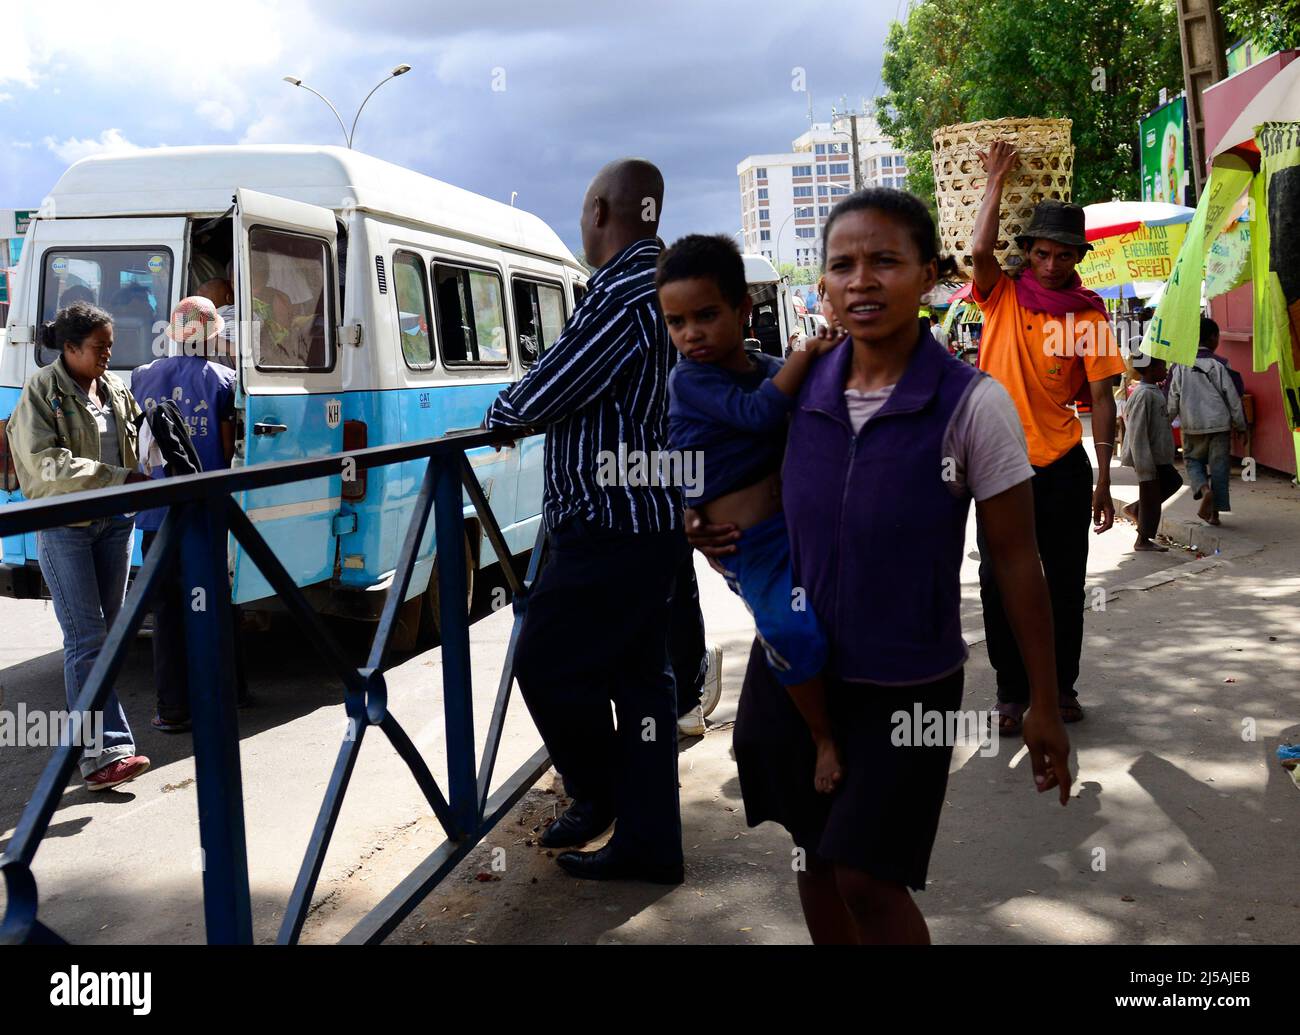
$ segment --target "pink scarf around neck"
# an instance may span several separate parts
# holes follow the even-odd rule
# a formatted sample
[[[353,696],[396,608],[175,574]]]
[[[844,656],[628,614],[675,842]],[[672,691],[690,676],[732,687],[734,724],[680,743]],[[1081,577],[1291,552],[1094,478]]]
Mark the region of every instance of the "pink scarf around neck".
[[[1081,279],[1077,273],[1072,274],[1072,278],[1062,289],[1050,289],[1043,286],[1036,277],[1031,267],[1026,265],[1021,273],[1014,281],[1017,301],[1021,308],[1058,317],[1093,309],[1105,316],[1108,312],[1101,297],[1091,290],[1083,287]]]

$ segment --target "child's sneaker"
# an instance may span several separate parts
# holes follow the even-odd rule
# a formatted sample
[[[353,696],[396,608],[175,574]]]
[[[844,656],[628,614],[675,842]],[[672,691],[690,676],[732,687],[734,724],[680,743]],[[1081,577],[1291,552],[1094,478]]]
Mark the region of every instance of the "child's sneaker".
[[[718,645],[710,645],[706,655],[706,666],[701,699],[702,716],[707,717],[716,709],[722,694],[721,680],[722,676],[722,648]]]
[[[703,706],[698,705],[677,719],[679,736],[689,737],[702,736],[706,733]]]
[[[150,768],[150,761],[146,756],[134,755],[117,761],[96,771],[84,778],[87,791],[102,791],[129,781],[141,775]]]

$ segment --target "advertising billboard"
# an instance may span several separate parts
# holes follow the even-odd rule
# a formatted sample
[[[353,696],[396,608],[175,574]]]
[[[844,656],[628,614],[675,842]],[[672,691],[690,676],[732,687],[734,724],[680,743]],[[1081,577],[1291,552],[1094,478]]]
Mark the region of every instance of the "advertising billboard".
[[[1142,192],[1142,200],[1180,204],[1189,204],[1184,184],[1187,172],[1186,153],[1187,143],[1185,98],[1180,97],[1147,115],[1140,122],[1140,141]]]

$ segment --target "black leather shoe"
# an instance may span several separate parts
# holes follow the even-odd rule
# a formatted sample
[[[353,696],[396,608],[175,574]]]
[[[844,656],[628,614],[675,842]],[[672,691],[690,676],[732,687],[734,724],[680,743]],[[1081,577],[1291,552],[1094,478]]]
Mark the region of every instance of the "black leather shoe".
[[[681,885],[684,881],[684,868],[682,864],[665,865],[647,864],[634,859],[625,858],[608,845],[594,852],[565,852],[559,855],[556,860],[559,866],[572,876],[595,880],[635,880],[668,885]]]
[[[545,848],[568,848],[583,844],[598,837],[606,831],[615,820],[612,810],[597,806],[592,803],[575,801],[568,810],[545,829],[538,840]]]

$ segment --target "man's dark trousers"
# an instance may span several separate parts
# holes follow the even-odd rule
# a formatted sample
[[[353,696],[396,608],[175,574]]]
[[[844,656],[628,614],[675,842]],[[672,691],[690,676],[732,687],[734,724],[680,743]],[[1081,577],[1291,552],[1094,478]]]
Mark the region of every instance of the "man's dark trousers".
[[[524,604],[525,614],[516,652],[516,673],[522,694],[570,796],[618,816],[611,846],[620,854],[650,865],[677,865],[683,861],[677,775],[677,714],[674,681],[667,648],[672,592],[687,545],[682,531],[634,534],[604,530],[572,520],[548,535],[548,559]],[[617,713],[617,731],[611,715],[611,699]]]
[[[1092,467],[1082,443],[1046,467],[1035,467],[1031,484],[1034,501],[1036,539],[1051,602],[1058,687],[1061,696],[1077,696],[1075,685],[1079,673],[1084,621],[1084,603],[1093,484]],[[988,657],[996,673],[998,702],[1028,705],[1030,698],[1028,679],[1020,652],[1004,610],[982,528],[979,533],[981,595]]]
[[[185,609],[187,602],[177,574],[160,579],[152,604],[153,622],[152,647],[158,716],[168,722],[187,722],[190,718],[187,658],[185,634]],[[232,617],[236,691],[237,700],[242,704],[247,699],[246,668],[244,663],[240,614],[235,607]],[[142,531],[142,556],[147,556],[152,548],[158,532]]]
[[[676,687],[678,719],[701,703],[707,659],[704,622],[700,605],[698,585],[695,572],[693,552],[688,551],[678,569],[671,609],[669,637],[669,649]]]

